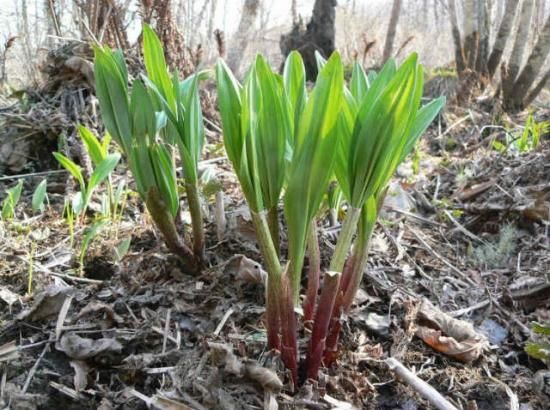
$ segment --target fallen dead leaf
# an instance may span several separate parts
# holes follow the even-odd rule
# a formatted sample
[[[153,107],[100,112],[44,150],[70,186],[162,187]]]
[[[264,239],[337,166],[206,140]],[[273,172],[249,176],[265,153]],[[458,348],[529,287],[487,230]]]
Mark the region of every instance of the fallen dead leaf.
[[[77,315],[77,319],[87,316],[91,316],[98,313],[101,314],[101,327],[104,329],[113,327],[115,324],[119,324],[123,323],[123,318],[116,314],[111,306],[105,303],[97,301],[92,301],[82,309]]]
[[[3,362],[11,360],[18,358],[19,354],[19,350],[16,344],[15,340],[4,344],[0,346],[0,362]]]
[[[238,255],[233,256],[226,266],[226,272],[234,274],[236,279],[244,282],[260,284],[265,284],[267,279],[267,272],[262,268],[261,264],[243,255],[238,254]]]
[[[276,373],[272,370],[259,365],[254,361],[250,360],[242,361],[233,353],[232,348],[228,345],[220,343],[208,342],[213,362],[219,366],[224,366],[225,371],[239,377],[245,377],[260,384],[265,390],[278,391],[282,389],[283,384]]]
[[[424,299],[417,314],[417,328],[415,334],[435,350],[465,363],[470,363],[477,359],[488,346],[488,342],[485,336],[476,332],[471,324],[465,321],[456,319],[439,310],[431,304],[428,300]]]
[[[74,385],[76,392],[84,390],[87,386],[88,382],[87,383],[87,378],[90,368],[84,361],[78,360],[74,360],[69,363],[73,368],[75,372],[74,379]]]
[[[15,302],[19,300],[19,295],[11,291],[7,288],[3,286],[0,290],[0,299],[2,299],[11,309],[11,307]]]
[[[61,286],[53,285],[47,287],[43,292],[36,296],[35,301],[32,307],[20,313],[17,318],[20,320],[37,321],[53,316],[58,314],[61,309],[66,298],[72,294],[74,289],[69,286]]]
[[[114,339],[102,338],[96,340],[87,338],[83,338],[73,333],[68,333],[63,335],[56,345],[57,350],[63,351],[68,356],[73,359],[84,360],[92,358],[99,355],[108,354],[117,354],[121,352],[122,346],[119,342]]]

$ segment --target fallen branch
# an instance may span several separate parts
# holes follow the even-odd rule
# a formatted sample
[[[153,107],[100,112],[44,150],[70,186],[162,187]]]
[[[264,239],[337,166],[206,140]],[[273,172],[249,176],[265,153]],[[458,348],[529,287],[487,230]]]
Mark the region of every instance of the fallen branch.
[[[394,358],[390,357],[384,361],[392,371],[396,373],[399,377],[423,397],[429,401],[433,406],[440,410],[459,410],[440,394],[440,393],[427,383],[419,378],[409,370],[400,362]]]

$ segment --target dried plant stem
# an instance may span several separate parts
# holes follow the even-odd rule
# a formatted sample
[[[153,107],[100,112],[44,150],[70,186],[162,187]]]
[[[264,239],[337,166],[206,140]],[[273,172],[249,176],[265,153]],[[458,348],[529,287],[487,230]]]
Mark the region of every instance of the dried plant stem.
[[[308,236],[308,240],[307,244],[309,264],[306,296],[303,307],[304,313],[304,322],[306,326],[310,326],[314,318],[314,313],[316,300],[319,287],[320,275],[320,264],[321,264],[317,225],[315,220],[313,220],[310,225],[310,230]]]
[[[329,271],[325,273],[323,281],[323,287],[316,313],[306,361],[306,372],[308,378],[316,380],[325,348],[325,344],[332,313],[338,290],[341,276],[340,272]]]
[[[205,239],[204,228],[202,217],[202,213],[200,201],[200,196],[197,183],[187,183],[185,184],[192,225],[193,239],[193,252],[198,263],[202,265],[204,258],[204,243]]]

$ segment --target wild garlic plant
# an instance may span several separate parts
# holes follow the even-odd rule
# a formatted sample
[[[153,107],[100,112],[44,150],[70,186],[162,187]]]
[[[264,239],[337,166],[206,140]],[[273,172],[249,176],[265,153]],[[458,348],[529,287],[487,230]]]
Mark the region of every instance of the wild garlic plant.
[[[250,208],[260,248],[268,273],[266,300],[268,345],[282,351],[282,359],[291,372],[294,385],[298,384],[298,353],[295,308],[300,303],[300,285],[306,250],[315,262],[310,267],[304,308],[305,320],[313,319],[312,331],[304,368],[307,378],[316,379],[320,366],[335,356],[342,315],[348,312],[359,285],[366,264],[369,240],[389,181],[395,170],[443,106],[444,99],[440,98],[422,107],[423,71],[414,53],[398,68],[393,60],[388,61],[379,74],[366,74],[360,65],[355,64],[349,87],[344,82],[343,65],[337,52],[326,62],[318,55],[319,74],[311,92],[307,93],[303,63],[298,53],[292,52],[287,59],[282,77],[273,71],[262,56],[257,56],[241,86],[222,60],[218,62],[216,69],[220,110],[226,150],[235,170]],[[319,296],[318,248],[315,219],[330,182],[335,175],[348,207],[330,264],[324,275],[322,289]],[[282,196],[288,241],[288,258],[284,265],[279,258],[276,219],[278,203]]]
[[[201,74],[197,73],[181,81],[178,72],[170,73],[167,67],[162,46],[159,39],[149,26],[143,25],[143,54],[147,74],[130,82],[123,54],[106,47],[95,47],[95,67],[96,91],[105,127],[120,147],[127,159],[128,166],[135,179],[138,193],[144,201],[151,216],[170,250],[180,257],[190,271],[197,272],[202,264],[204,248],[204,232],[198,185],[198,163],[204,143],[204,129],[198,91],[198,82]],[[176,171],[175,150],[179,150],[188,203],[192,221],[193,245],[188,247],[176,226],[176,220],[181,210]]]

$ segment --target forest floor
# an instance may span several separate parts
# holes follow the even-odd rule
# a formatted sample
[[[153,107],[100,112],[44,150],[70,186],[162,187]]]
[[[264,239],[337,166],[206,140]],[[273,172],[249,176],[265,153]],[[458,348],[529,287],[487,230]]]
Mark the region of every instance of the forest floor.
[[[43,177],[28,177],[15,220],[0,223],[0,397],[1,408],[126,409],[242,409],[309,408],[422,409],[431,406],[407,383],[400,381],[383,360],[392,355],[461,409],[545,409],[550,401],[549,373],[544,363],[528,356],[523,348],[532,337],[531,322],[550,322],[550,239],[550,144],[547,135],[537,148],[524,153],[496,150],[491,142],[496,138],[503,142],[505,131],[488,127],[495,119],[473,108],[449,107],[440,121],[427,133],[415,157],[398,170],[373,238],[369,265],[353,309],[344,328],[340,358],[332,368],[324,370],[318,384],[304,386],[293,394],[278,356],[265,349],[263,284],[238,254],[261,263],[249,218],[228,163],[222,159],[206,161],[223,178],[228,224],[222,241],[216,239],[213,218],[208,214],[207,269],[199,276],[186,275],[158,238],[139,200],[130,194],[121,219],[108,224],[90,244],[82,273],[78,268],[78,255],[88,225],[76,223],[73,241],[62,213],[68,175],[56,173],[48,177],[49,205],[45,212],[33,215],[30,206],[33,189]],[[438,328],[451,320],[441,312],[474,326],[475,339],[462,340],[450,329]],[[323,226],[320,231],[323,254],[329,256],[339,227]],[[210,141],[211,157],[219,157],[219,135]],[[537,120],[550,119],[549,111],[541,108],[536,113]],[[0,180],[0,192],[14,184],[13,178]],[[434,305],[432,317],[425,317],[426,299]],[[300,329],[300,346],[307,346],[307,330]],[[113,181],[131,177],[119,169]],[[131,239],[127,253],[120,250],[127,239]],[[525,115],[512,120],[524,125]],[[454,342],[440,335],[457,337]]]

